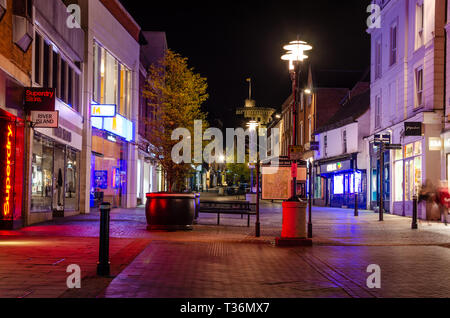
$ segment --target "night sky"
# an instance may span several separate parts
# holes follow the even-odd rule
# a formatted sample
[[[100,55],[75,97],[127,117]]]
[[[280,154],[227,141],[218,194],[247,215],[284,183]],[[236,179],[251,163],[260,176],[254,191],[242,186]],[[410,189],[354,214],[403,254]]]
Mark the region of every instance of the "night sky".
[[[169,48],[189,59],[189,65],[208,80],[210,98],[203,108],[210,114],[210,119],[220,118],[226,127],[235,127],[235,108],[244,106],[244,101],[248,96],[248,83],[244,80],[250,76],[253,81],[253,96],[258,106],[279,108],[289,95],[291,87],[287,64],[279,58],[284,53],[282,46],[300,36],[301,40],[306,41],[315,48],[307,54],[317,70],[365,70],[370,64],[370,38],[366,31],[366,21],[369,16],[366,9],[371,0],[330,0],[264,1],[242,0],[201,2],[192,0],[180,2],[165,1],[120,0],[145,31],[166,31]]]

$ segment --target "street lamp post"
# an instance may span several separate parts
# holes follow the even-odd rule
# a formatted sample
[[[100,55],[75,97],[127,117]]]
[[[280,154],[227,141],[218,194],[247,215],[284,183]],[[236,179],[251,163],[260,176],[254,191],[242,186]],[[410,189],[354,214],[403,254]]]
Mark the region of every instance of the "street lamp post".
[[[306,222],[306,203],[300,200],[297,195],[297,161],[292,159],[292,197],[283,203],[283,221],[281,237],[276,239],[276,246],[296,246],[300,245],[311,246],[313,241],[307,238],[308,234]],[[292,112],[293,122],[292,120],[293,145],[295,149],[298,143],[297,128],[297,114],[299,74],[300,72],[299,66],[302,61],[308,57],[303,53],[313,48],[305,42],[296,40],[283,47],[288,52],[280,58],[289,62],[289,70],[291,75],[293,100]],[[311,224],[311,219],[309,223]]]
[[[313,48],[304,41],[292,41],[289,45],[283,46],[287,53],[281,57],[282,60],[289,61],[289,69],[291,77],[292,83],[293,104],[292,108],[293,120],[292,126],[293,140],[293,146],[297,146],[298,142],[297,129],[297,97],[299,69],[299,63],[309,57],[303,54]],[[295,176],[292,183],[292,196],[290,200],[294,201],[298,200],[296,196],[297,192],[297,179]],[[292,161],[292,170],[294,170],[296,165],[296,161]]]
[[[255,233],[255,237],[260,237],[260,203],[259,205],[260,190],[259,186],[260,180],[260,163],[259,152],[257,153],[256,172],[256,214]],[[255,130],[259,127],[259,123],[255,121],[250,121],[247,125],[250,131],[254,131]],[[257,138],[256,142],[256,146],[257,146],[258,138]],[[252,138],[250,138],[250,143],[252,142]]]

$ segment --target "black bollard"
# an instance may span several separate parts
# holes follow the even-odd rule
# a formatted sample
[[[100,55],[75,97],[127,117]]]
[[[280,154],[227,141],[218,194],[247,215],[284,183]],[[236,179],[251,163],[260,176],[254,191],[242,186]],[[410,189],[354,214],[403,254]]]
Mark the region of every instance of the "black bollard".
[[[99,261],[97,267],[97,275],[102,276],[110,276],[109,247],[109,236],[110,216],[111,204],[105,202],[100,205],[100,226],[99,249]]]
[[[359,194],[355,193],[355,200],[354,215],[355,217],[359,216],[358,207],[358,195]]]
[[[415,194],[413,197],[413,216],[412,225],[412,229],[418,229],[417,218],[417,197]]]

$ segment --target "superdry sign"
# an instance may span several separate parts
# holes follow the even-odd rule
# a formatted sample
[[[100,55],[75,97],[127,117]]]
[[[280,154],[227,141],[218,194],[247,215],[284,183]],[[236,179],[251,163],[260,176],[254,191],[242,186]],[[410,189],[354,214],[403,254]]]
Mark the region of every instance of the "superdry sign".
[[[55,89],[51,88],[26,88],[25,91],[24,102],[25,100],[25,109],[28,111],[55,111],[55,104],[56,98],[55,93]]]

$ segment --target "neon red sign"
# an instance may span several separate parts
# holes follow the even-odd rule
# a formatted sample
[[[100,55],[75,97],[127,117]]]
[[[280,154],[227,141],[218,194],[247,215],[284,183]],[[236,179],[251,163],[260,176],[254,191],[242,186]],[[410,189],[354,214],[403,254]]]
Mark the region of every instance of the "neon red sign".
[[[12,149],[12,145],[13,131],[10,123],[7,127],[6,142],[6,171],[5,177],[6,175],[5,182],[5,195],[3,207],[3,215],[6,217],[10,215],[11,211],[11,169]]]

